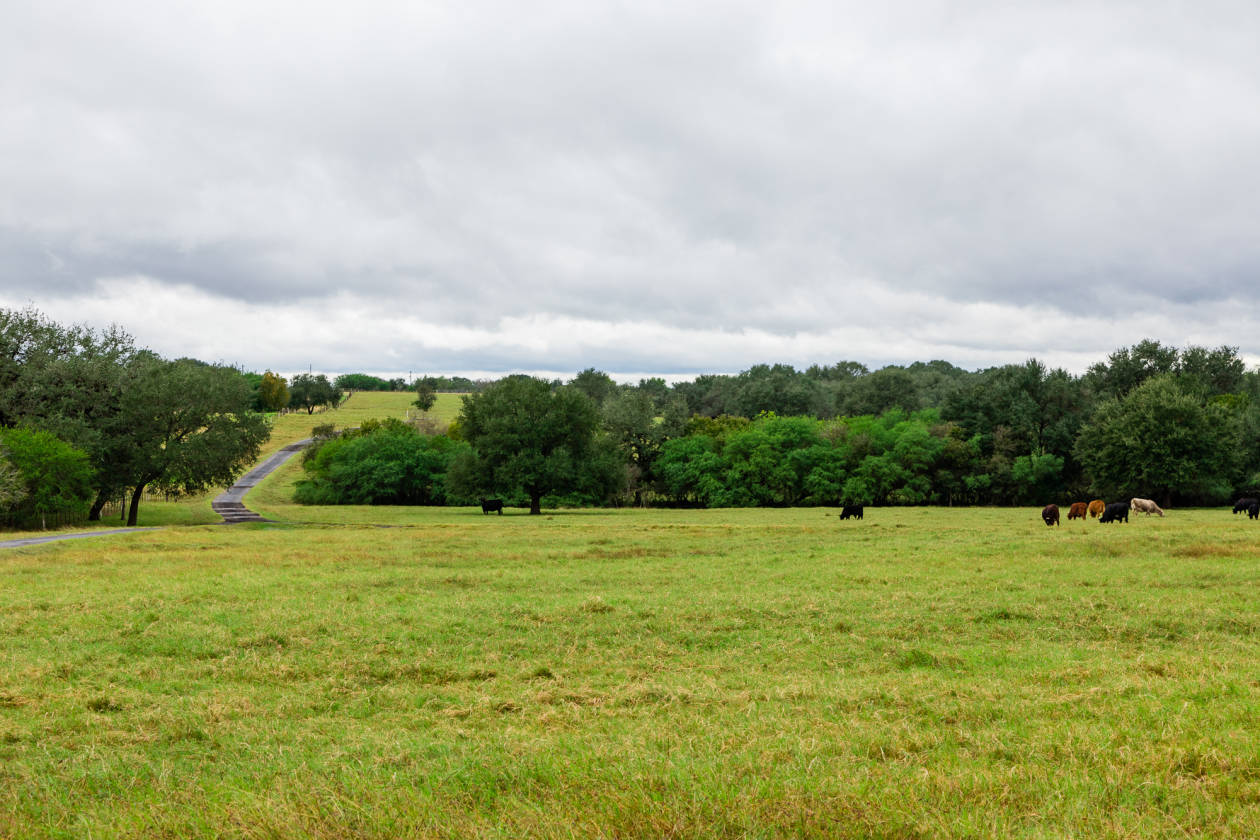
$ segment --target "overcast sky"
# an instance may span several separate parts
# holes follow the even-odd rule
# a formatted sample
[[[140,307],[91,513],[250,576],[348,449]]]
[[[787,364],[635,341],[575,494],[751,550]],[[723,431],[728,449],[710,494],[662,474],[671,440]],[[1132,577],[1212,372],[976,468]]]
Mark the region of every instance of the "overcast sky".
[[[56,321],[119,325],[155,351],[280,371],[462,372],[543,371],[564,375],[592,366],[619,376],[737,371],[759,362],[870,364],[942,358],[971,369],[1034,357],[1075,371],[1147,336],[1173,344],[1237,345],[1251,365],[1260,362],[1260,8],[1251,0],[812,3],[542,2],[70,2],[13,0],[0,6],[0,307],[34,306]]]

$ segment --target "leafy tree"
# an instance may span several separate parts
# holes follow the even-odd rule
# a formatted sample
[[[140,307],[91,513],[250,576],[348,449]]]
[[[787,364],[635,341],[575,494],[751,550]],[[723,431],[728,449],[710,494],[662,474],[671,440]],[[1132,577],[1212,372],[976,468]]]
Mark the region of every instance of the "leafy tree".
[[[12,511],[26,497],[27,493],[21,472],[7,457],[0,453],[0,512]]]
[[[457,443],[444,436],[426,436],[399,420],[391,418],[383,422],[367,421],[360,428],[326,440],[316,447],[303,464],[307,477],[296,484],[295,501],[305,504],[381,504],[440,505],[451,501],[446,488],[446,475],[452,460],[467,444]]]
[[[1147,379],[1120,398],[1102,401],[1076,443],[1076,453],[1095,489],[1107,495],[1149,496],[1168,506],[1174,497],[1220,501],[1228,496],[1240,456],[1240,414],[1219,402],[1205,401],[1185,388],[1175,375],[1163,374]]]
[[[1149,378],[1172,372],[1176,369],[1179,354],[1176,348],[1163,345],[1158,341],[1146,339],[1133,346],[1119,349],[1110,354],[1106,362],[1096,363],[1089,368],[1085,377],[1087,383],[1098,395],[1120,398]]]
[[[270,433],[265,418],[252,410],[248,384],[231,368],[201,364],[190,360],[165,361],[152,354],[142,354],[128,366],[118,415],[106,464],[115,481],[132,489],[127,524],[134,527],[142,494],[150,486],[173,492],[193,493],[229,484],[253,462]]]
[[[724,475],[725,463],[717,450],[717,443],[712,437],[701,434],[694,434],[664,442],[658,464],[658,469],[665,493],[676,502],[686,505],[711,506],[725,493]]]
[[[605,373],[590,367],[577,374],[569,384],[592,399],[597,405],[601,405],[619,390],[617,383]]]
[[[638,391],[648,394],[653,401],[658,407],[666,403],[670,394],[669,386],[663,378],[659,377],[653,377],[646,379],[640,379],[638,385],[636,386]]]
[[[722,375],[706,375],[697,376],[692,382],[679,382],[674,387],[674,391],[686,401],[688,414],[709,417],[717,417],[721,415],[735,413],[734,398],[736,387],[733,377]]]
[[[764,412],[772,412],[781,416],[830,416],[833,412],[821,383],[816,379],[796,371],[792,366],[784,364],[766,365],[754,365],[736,377],[732,410],[740,415],[753,418]]]
[[[12,428],[0,430],[0,455],[15,468],[22,482],[20,501],[16,508],[18,513],[40,517],[41,527],[46,527],[46,515],[67,512],[86,511],[92,495],[92,468],[87,454],[47,432],[33,429]]]
[[[259,386],[259,402],[262,410],[274,412],[282,409],[288,405],[290,398],[286,380],[268,369],[262,376]]]
[[[1064,459],[1056,455],[1048,453],[1034,454],[1016,457],[1011,468],[1011,478],[1019,489],[1019,500],[1025,502],[1037,502],[1061,495]]]
[[[482,385],[466,377],[426,376],[416,380],[417,384],[424,383],[438,393],[447,392],[470,393],[481,390]]]
[[[1238,347],[1224,346],[1214,349],[1192,346],[1181,352],[1176,365],[1176,371],[1185,388],[1193,388],[1203,396],[1216,396],[1242,393],[1245,389],[1245,364],[1238,356]]]
[[[343,399],[342,391],[329,382],[324,374],[299,374],[294,376],[289,386],[290,404],[307,410],[309,416],[316,408],[325,406],[334,410]]]
[[[650,487],[655,475],[655,464],[666,436],[666,426],[657,420],[653,398],[650,392],[639,389],[630,389],[608,400],[603,407],[603,426],[611,441],[618,451],[626,470],[627,488],[635,504],[642,503],[644,490]]]
[[[119,493],[104,463],[112,446],[113,427],[119,410],[124,367],[139,352],[130,336],[114,326],[100,332],[82,327],[66,328],[46,320],[32,309],[19,312],[0,310],[0,379],[9,379],[9,384],[0,390],[0,414],[9,425],[19,423],[44,430],[88,453],[96,473],[97,498],[89,510],[89,519],[97,519],[105,502]]]
[[[459,422],[460,435],[472,445],[472,451],[458,459],[459,470],[453,465],[452,484],[460,494],[472,497],[486,491],[500,495],[522,495],[529,500],[530,514],[540,514],[543,495],[589,489],[606,482],[610,487],[617,477],[608,474],[593,476],[589,471],[595,464],[598,413],[592,399],[572,386],[555,388],[547,381],[516,374],[489,385],[479,394],[464,397]]]
[[[340,375],[333,381],[333,387],[340,390],[359,391],[389,391],[394,390],[393,383],[382,378],[364,373],[350,373]]]
[[[856,379],[847,390],[843,403],[837,407],[842,415],[853,416],[881,414],[893,408],[913,411],[921,407],[915,377],[902,367],[893,364]]]
[[[413,404],[422,411],[428,412],[435,405],[437,398],[437,394],[433,387],[426,381],[422,380],[417,382],[415,388],[417,395]]]

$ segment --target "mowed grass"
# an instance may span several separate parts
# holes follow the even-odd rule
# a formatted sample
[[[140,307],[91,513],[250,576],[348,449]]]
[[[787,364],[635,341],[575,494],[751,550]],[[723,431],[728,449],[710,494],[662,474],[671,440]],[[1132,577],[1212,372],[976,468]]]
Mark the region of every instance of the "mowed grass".
[[[426,417],[441,423],[448,423],[457,417],[462,407],[462,394],[438,393],[434,407],[427,412],[421,412],[414,407],[415,392],[386,392],[356,391],[336,409],[321,409],[309,415],[303,410],[274,416],[271,438],[264,448],[264,456],[284,446],[309,437],[316,426],[332,423],[339,429],[354,427],[369,419]]]
[[[839,521],[835,510],[581,511],[490,517],[468,508],[386,510],[396,527],[329,525],[180,528],[0,553],[0,837],[621,837],[1260,837],[1260,527],[1225,511],[1180,511],[1115,527],[1075,522],[1048,530],[1033,509],[868,509],[865,521]]]

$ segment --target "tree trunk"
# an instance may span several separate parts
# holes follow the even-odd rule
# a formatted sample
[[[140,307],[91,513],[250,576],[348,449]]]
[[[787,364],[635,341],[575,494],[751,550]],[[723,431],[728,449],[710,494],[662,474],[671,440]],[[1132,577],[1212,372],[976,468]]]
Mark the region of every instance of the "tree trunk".
[[[108,496],[106,490],[100,490],[97,495],[89,511],[88,521],[100,521],[103,508],[108,501]]]
[[[530,508],[529,515],[539,515],[541,512],[541,495],[531,495]]]
[[[133,492],[131,497],[126,526],[133,527],[137,525],[138,515],[138,507],[145,485],[141,484],[136,487]]]

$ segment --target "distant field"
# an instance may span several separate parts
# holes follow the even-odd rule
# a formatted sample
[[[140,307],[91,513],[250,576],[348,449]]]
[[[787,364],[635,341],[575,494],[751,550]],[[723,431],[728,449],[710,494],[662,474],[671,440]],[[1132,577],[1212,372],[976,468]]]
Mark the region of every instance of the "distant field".
[[[336,410],[322,410],[309,415],[303,411],[286,413],[275,418],[271,439],[266,448],[268,452],[277,450],[286,445],[310,436],[312,428],[332,422],[339,428],[354,427],[368,419],[383,419],[387,417],[407,418],[409,411],[414,415],[421,414],[414,406],[415,394],[411,392],[385,392],[357,391]],[[437,394],[437,401],[432,410],[422,414],[447,424],[457,417],[462,406],[461,394]]]
[[[497,837],[802,837],[1260,837],[1260,526],[1226,511],[1180,511],[1115,527],[1076,522],[1046,529],[1034,509],[868,509],[867,520],[840,522],[835,510],[591,511],[485,516],[471,509],[310,509],[307,517],[390,524],[183,528],[4,552],[0,569],[0,837]]]

